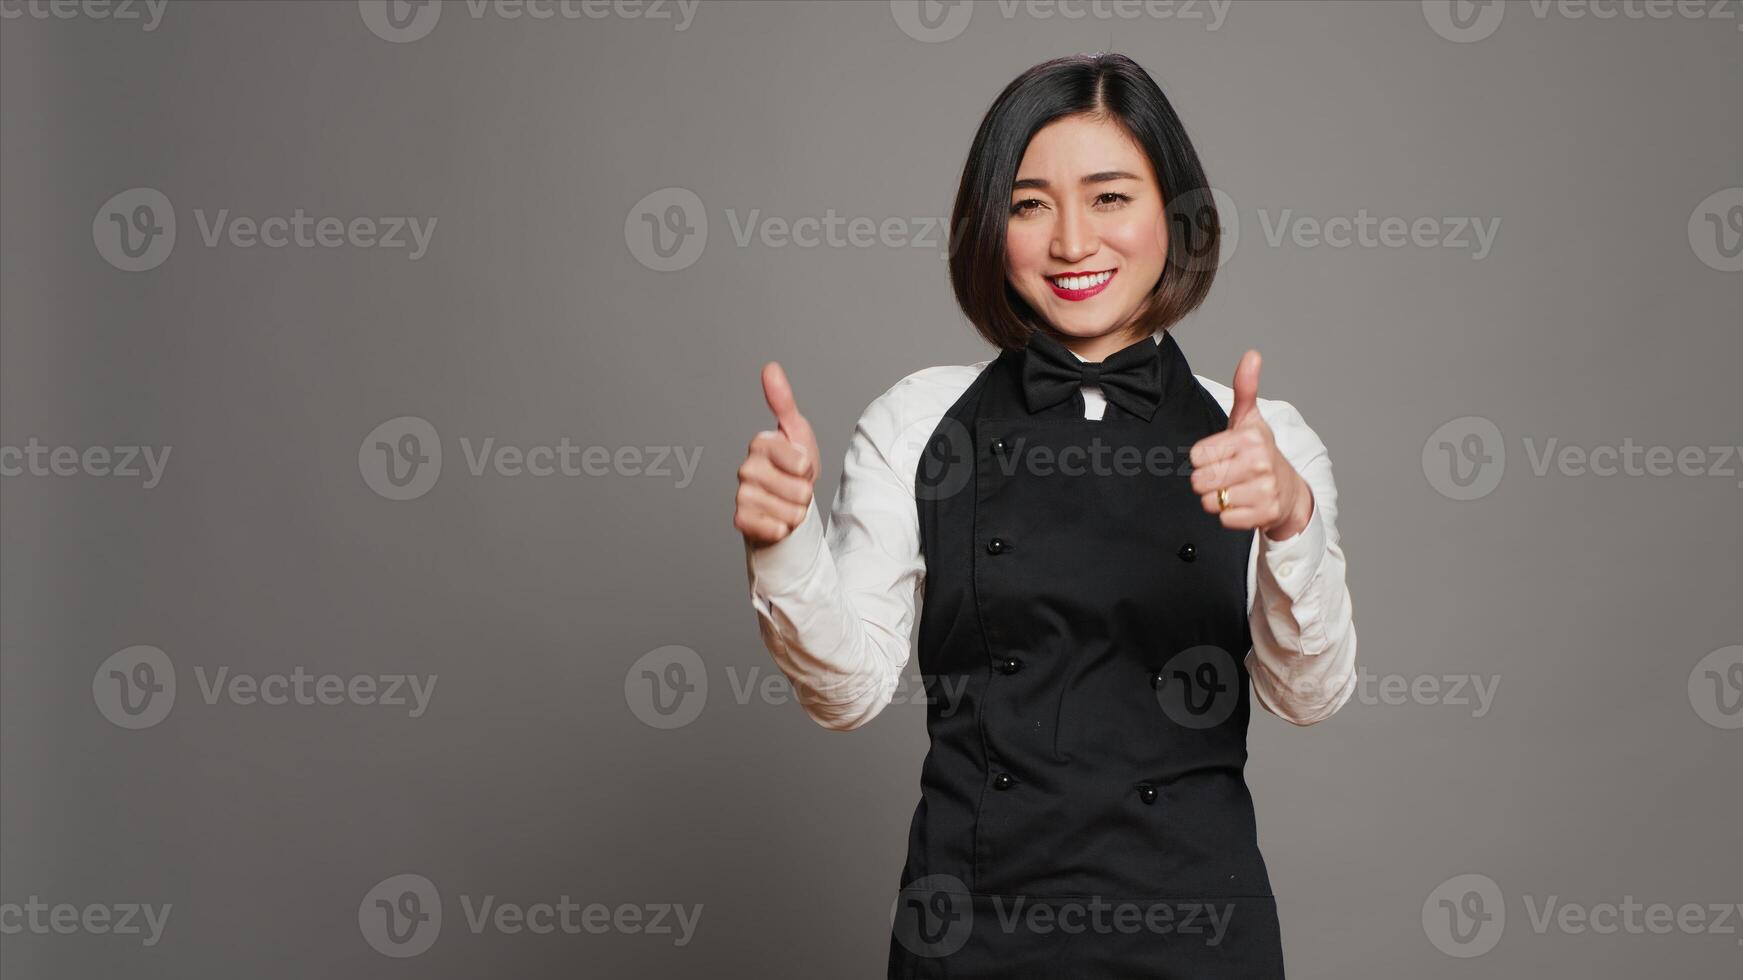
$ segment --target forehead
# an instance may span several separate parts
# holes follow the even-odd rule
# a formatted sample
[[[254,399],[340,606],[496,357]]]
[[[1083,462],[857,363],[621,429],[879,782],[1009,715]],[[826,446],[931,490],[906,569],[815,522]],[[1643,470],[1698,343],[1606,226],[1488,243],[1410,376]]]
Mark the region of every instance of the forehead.
[[[1037,131],[1026,148],[1019,169],[1019,177],[1031,176],[1030,170],[1043,170],[1066,175],[1076,175],[1117,168],[1130,170],[1135,173],[1148,173],[1147,158],[1130,134],[1116,120],[1078,115],[1055,120]]]
[[[1150,158],[1119,122],[1111,119],[1090,119],[1081,115],[1069,115],[1039,128],[1023,150],[1023,157],[1016,167],[1016,180],[1047,180],[1051,183],[1073,183],[1083,176],[1108,171],[1125,171],[1148,183],[1156,182],[1156,167],[1150,166]]]

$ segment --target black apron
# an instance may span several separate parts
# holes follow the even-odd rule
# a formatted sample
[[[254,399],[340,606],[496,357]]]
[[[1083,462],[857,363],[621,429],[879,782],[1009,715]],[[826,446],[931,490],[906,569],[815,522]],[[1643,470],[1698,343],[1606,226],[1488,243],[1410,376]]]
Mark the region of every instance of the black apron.
[[[1035,413],[1027,409],[1021,382],[1026,349],[1005,350],[971,383],[938,424],[919,464],[915,486],[925,571],[917,653],[928,705],[929,745],[891,927],[889,978],[1157,978],[1265,980],[1284,977],[1278,920],[1243,772],[1250,704],[1246,578],[1253,533],[1225,530],[1190,488],[1189,449],[1227,426],[1227,415],[1196,379],[1171,334],[1161,339],[1163,400],[1148,422],[1109,402],[1102,420],[1085,419],[1083,393]]]

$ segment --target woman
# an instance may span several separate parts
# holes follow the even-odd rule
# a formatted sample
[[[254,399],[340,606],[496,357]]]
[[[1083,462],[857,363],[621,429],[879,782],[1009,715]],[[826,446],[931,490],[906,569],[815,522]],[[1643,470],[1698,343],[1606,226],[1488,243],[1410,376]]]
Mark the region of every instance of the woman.
[[[890,944],[889,977],[1035,977],[1264,978],[1284,976],[1278,922],[1243,771],[1251,699],[1299,726],[1330,717],[1354,690],[1356,640],[1335,519],[1336,491],[1325,447],[1289,402],[1258,398],[1259,354],[1248,350],[1228,387],[1193,373],[1169,331],[1208,294],[1220,239],[1208,182],[1178,118],[1153,79],[1127,57],[1105,54],[1058,58],[1025,71],[994,102],[975,137],[955,202],[950,273],[960,308],[1000,354],[971,365],[930,367],[907,376],[869,404],[853,433],[827,531],[812,498],[820,451],[778,363],[765,365],[762,384],[779,429],[758,433],[741,468],[735,524],[744,534],[752,598],[764,642],[814,720],[835,731],[859,728],[890,702],[907,661],[915,604],[930,737]]]

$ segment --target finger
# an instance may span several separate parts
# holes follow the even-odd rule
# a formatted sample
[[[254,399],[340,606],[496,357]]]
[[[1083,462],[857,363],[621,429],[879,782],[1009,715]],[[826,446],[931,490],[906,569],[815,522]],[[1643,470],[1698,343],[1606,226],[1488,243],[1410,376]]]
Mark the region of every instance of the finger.
[[[1201,495],[1221,487],[1232,487],[1263,476],[1263,457],[1257,454],[1244,452],[1214,461],[1204,466],[1193,468],[1190,479],[1192,489]]]
[[[1278,505],[1277,487],[1274,480],[1263,477],[1258,479],[1227,485],[1227,505],[1225,509],[1219,502],[1217,488],[1212,488],[1200,494],[1201,503],[1206,511],[1212,513],[1226,512],[1244,509],[1256,509],[1262,512],[1275,511]]]
[[[1234,398],[1229,415],[1229,424],[1232,428],[1257,416],[1257,402],[1262,360],[1260,353],[1256,350],[1249,349],[1242,357],[1235,372],[1233,388]]]
[[[735,525],[748,540],[757,545],[767,545],[776,543],[788,536],[793,529],[781,521],[759,513],[741,513],[735,516]]]
[[[1189,453],[1189,460],[1194,467],[1204,466],[1237,454],[1245,447],[1254,445],[1252,434],[1245,429],[1217,433],[1200,440],[1192,448]]]
[[[782,471],[807,480],[815,479],[816,460],[800,446],[778,431],[765,430],[752,439],[751,450],[752,455],[764,455]]]
[[[1267,522],[1262,511],[1257,508],[1233,508],[1218,515],[1221,526],[1233,530],[1256,530],[1266,526]]]
[[[802,505],[808,504],[812,498],[813,488],[811,481],[780,470],[763,457],[751,457],[741,466],[739,475],[741,484],[753,485],[784,501]]]
[[[814,441],[810,426],[798,409],[791,385],[779,363],[772,361],[765,365],[762,376],[765,399],[782,432],[799,445],[803,446]]]
[[[788,529],[794,528],[804,521],[810,509],[805,505],[782,499],[756,484],[742,484],[738,496],[740,510],[752,515],[761,515],[784,523]]]

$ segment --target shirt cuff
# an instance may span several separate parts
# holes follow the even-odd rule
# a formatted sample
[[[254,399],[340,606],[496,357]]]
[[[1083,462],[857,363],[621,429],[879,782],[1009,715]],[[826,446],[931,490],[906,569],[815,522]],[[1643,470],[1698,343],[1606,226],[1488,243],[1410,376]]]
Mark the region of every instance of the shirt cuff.
[[[1307,594],[1326,554],[1326,531],[1320,508],[1316,502],[1309,520],[1304,528],[1289,538],[1273,540],[1260,533],[1261,546],[1265,562],[1272,576],[1292,602],[1300,602]]]
[[[771,545],[757,547],[745,542],[749,565],[753,576],[752,589],[764,595],[792,594],[813,577],[823,556],[824,548],[823,522],[813,496],[804,519],[788,536]]]

